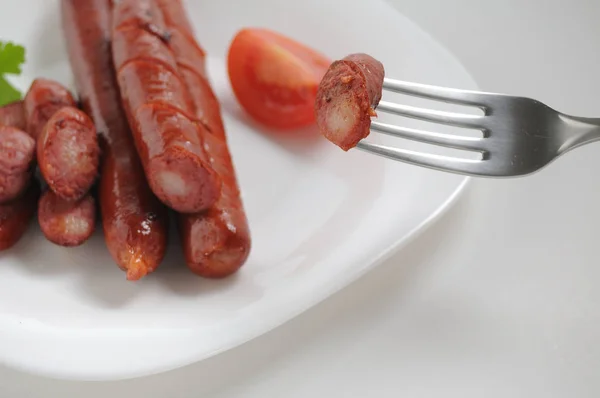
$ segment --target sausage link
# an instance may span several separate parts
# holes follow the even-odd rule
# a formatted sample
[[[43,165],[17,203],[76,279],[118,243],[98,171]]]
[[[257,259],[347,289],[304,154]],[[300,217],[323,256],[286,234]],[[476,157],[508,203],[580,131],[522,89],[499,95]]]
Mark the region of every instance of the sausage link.
[[[207,209],[217,200],[222,185],[211,166],[198,130],[197,122],[193,116],[191,100],[168,46],[170,35],[166,30],[162,14],[153,0],[122,0],[113,9],[113,61],[126,114],[133,133],[134,141],[150,186],[159,199],[172,208],[183,213],[192,213]]]
[[[58,110],[48,121],[38,138],[37,147],[37,159],[41,173],[48,185],[57,195],[66,200],[75,201],[80,199],[87,193],[94,182],[98,172],[99,156],[100,151],[95,127],[92,121],[84,112],[72,107],[65,107]]]
[[[341,60],[336,61],[331,65],[320,83],[315,104],[317,123],[322,134],[333,143],[346,151],[356,146],[358,142],[370,134],[371,116],[376,116],[375,110],[381,98],[384,75],[384,67],[379,61],[368,55],[359,53],[350,55]]]
[[[25,193],[17,199],[0,205],[0,251],[6,250],[14,246],[22,237],[26,231],[35,213],[40,193],[40,188],[38,183],[34,181],[29,186]]]
[[[60,109],[64,107],[76,107],[76,103],[70,91],[58,82],[51,80],[42,78],[38,78],[33,82],[24,99],[24,107],[27,126],[27,131],[35,140],[40,135],[48,120]]]
[[[48,189],[43,193],[38,205],[38,219],[40,227],[45,237],[51,242],[64,247],[72,247],[81,245],[90,238],[95,229],[96,213],[96,208],[93,196],[89,193],[78,201],[67,201],[56,195],[53,191]]]
[[[27,128],[25,113],[23,103],[23,101],[17,101],[10,104],[0,107],[0,125],[11,126],[25,131]]]
[[[0,125],[0,203],[4,203],[15,199],[19,196],[26,190],[30,183],[32,174],[32,163],[35,151],[35,141],[25,132],[15,127]]]
[[[191,95],[197,118],[202,122],[201,134],[211,160],[211,166],[217,173],[222,182],[222,189],[218,200],[208,211],[195,214],[179,214],[180,234],[187,265],[195,273],[203,277],[220,278],[233,274],[244,264],[248,257],[251,247],[250,231],[240,195],[235,171],[229,150],[218,101],[206,78],[203,63],[189,62],[189,54],[194,54],[201,47],[192,39],[193,45],[180,40],[177,45],[169,44],[182,73],[183,78]],[[167,26],[172,31],[176,31],[179,26],[187,26],[175,21],[181,21],[185,11],[180,1],[170,0],[160,0],[159,4],[167,22],[172,21],[178,24]]]
[[[68,46],[70,62],[75,76],[75,81],[84,111],[90,115],[96,125],[102,150],[100,181],[98,188],[103,231],[107,247],[116,264],[125,271],[129,280],[136,280],[154,271],[164,259],[168,238],[168,215],[166,207],[158,200],[149,187],[124,113],[114,71],[110,45],[111,29],[111,0],[61,0],[63,30]]]

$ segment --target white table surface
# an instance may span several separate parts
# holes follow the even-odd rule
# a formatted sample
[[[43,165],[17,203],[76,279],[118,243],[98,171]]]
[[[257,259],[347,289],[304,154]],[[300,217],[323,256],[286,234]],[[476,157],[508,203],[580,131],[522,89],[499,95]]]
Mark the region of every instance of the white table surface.
[[[179,370],[147,378],[111,383],[89,383],[48,380],[0,367],[0,396],[9,398],[184,397],[361,397],[510,398],[600,397],[600,250],[600,143],[577,150],[535,176],[517,180],[475,180],[464,197],[439,222],[384,265],[312,310],[270,333],[225,354]],[[600,117],[600,2],[595,0],[392,0],[404,14],[412,18],[457,55],[483,89],[532,96],[566,112]]]

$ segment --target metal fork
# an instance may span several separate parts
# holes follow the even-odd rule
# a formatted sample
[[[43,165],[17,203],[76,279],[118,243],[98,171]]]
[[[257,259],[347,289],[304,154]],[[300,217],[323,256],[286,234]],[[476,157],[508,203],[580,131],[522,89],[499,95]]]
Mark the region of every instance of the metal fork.
[[[356,146],[360,149],[395,160],[439,170],[468,175],[484,177],[513,177],[526,175],[537,171],[568,151],[600,139],[600,118],[586,118],[567,115],[556,111],[541,102],[527,98],[506,95],[446,88],[401,81],[385,78],[383,86],[384,90],[450,103],[478,107],[484,111],[483,115],[462,114],[415,107],[381,101],[377,108],[377,112],[387,112],[398,115],[446,125],[479,130],[483,132],[483,137],[469,137],[425,131],[373,121],[370,127],[373,131],[420,142],[481,153],[481,159],[474,160],[424,153],[362,141]]]

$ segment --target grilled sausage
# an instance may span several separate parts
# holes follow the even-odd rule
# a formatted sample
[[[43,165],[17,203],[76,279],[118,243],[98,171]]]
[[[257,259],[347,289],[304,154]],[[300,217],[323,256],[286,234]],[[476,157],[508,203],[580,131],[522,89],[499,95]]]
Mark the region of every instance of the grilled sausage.
[[[366,54],[351,54],[343,59],[334,62],[330,67],[320,83],[315,104],[315,108],[318,126],[322,134],[330,141],[345,151],[355,147],[358,142],[369,135],[372,116],[376,116],[375,110],[381,98],[384,75],[384,67],[379,61]]]
[[[27,128],[27,132],[36,140],[41,133],[47,122],[58,110],[64,107],[76,107],[76,103],[70,91],[61,84],[52,80],[42,78],[38,78],[33,82],[24,99],[24,106]]]
[[[121,100],[116,81],[110,46],[111,28],[111,9],[110,0],[62,0],[62,22],[69,52],[69,58],[75,77],[75,81],[83,109],[90,115],[96,125],[102,150],[99,190],[99,202],[105,240],[108,250],[118,266],[126,272],[128,280],[136,280],[154,271],[162,261],[166,251],[168,214],[165,206],[154,196],[147,183],[141,163],[137,154],[126,118],[121,106]]]
[[[117,78],[126,114],[132,129],[135,144],[151,188],[160,200],[177,211],[184,213],[191,213],[205,210],[217,200],[221,189],[221,183],[211,166],[198,130],[198,123],[193,116],[191,100],[167,45],[171,37],[164,27],[162,15],[153,0],[123,0],[114,6],[113,18],[113,60],[117,74]]]
[[[69,247],[78,246],[82,244],[90,238],[95,228],[96,214],[95,202],[93,196],[89,193],[78,201],[67,201],[56,195],[53,191],[48,189],[43,193],[38,205],[38,219],[40,227],[45,237],[51,242],[61,246]]]
[[[33,182],[22,196],[12,201],[0,205],[0,251],[6,250],[14,246],[22,237],[26,231],[35,213],[40,193],[40,188],[38,182]]]
[[[179,214],[180,234],[187,264],[193,272],[203,277],[220,278],[233,274],[243,265],[248,257],[251,247],[250,233],[239,190],[236,175],[227,144],[219,103],[206,78],[203,63],[189,62],[189,54],[198,54],[199,44],[181,41],[176,46],[169,42],[172,50],[192,99],[197,118],[202,121],[201,134],[211,160],[211,166],[217,173],[222,182],[222,190],[217,202],[207,211],[195,214]],[[172,25],[168,27],[171,32],[175,32],[181,27],[190,26],[183,19],[185,12],[180,1],[160,0],[159,4],[167,22],[172,21]],[[191,39],[191,32],[187,30],[180,35]]]
[[[75,201],[80,199],[87,193],[94,182],[98,172],[99,156],[99,148],[96,130],[92,121],[84,112],[72,107],[65,107],[58,110],[48,121],[38,138],[37,147],[37,159],[41,173],[48,185],[57,195],[66,200]]]

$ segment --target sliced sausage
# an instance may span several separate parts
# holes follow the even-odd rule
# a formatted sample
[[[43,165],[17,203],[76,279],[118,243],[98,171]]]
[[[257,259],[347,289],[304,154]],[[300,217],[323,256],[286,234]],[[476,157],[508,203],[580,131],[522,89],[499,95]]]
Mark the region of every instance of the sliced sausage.
[[[33,182],[22,196],[12,201],[0,205],[0,251],[6,250],[14,246],[22,237],[26,231],[35,213],[40,193],[40,188],[38,182]]]
[[[78,246],[82,244],[90,238],[95,228],[96,214],[96,208],[93,196],[89,193],[78,201],[67,201],[56,195],[52,190],[48,190],[43,193],[38,205],[38,220],[42,231],[45,237],[51,242],[61,246],[69,247]]]
[[[90,115],[96,125],[102,150],[100,181],[98,194],[104,235],[107,247],[116,264],[126,272],[128,280],[136,280],[154,271],[164,259],[168,237],[168,215],[166,207],[155,197],[148,185],[131,134],[123,109],[114,71],[110,46],[111,28],[111,11],[110,0],[61,0],[62,22],[75,82],[84,110]]]
[[[39,184],[31,177],[31,169],[23,172],[21,178],[15,178],[11,181],[4,181],[0,182],[5,198],[14,196],[13,200],[0,204],[0,250],[5,250],[15,245],[22,237],[35,213],[40,192]],[[32,138],[21,130],[26,127],[22,100],[0,108],[0,125],[9,126],[21,133],[10,133],[17,147],[25,148],[35,142]],[[10,156],[20,159],[21,155],[15,156],[9,154],[0,156],[0,164],[4,164]],[[10,190],[17,191],[19,186],[27,191],[12,195],[6,195]],[[27,157],[28,150],[21,152],[23,157]],[[15,163],[9,162],[8,168],[14,167]],[[3,148],[11,153],[13,149]],[[0,130],[7,131],[2,126]],[[33,158],[33,152],[30,157]]]
[[[84,112],[72,107],[65,107],[58,110],[48,121],[38,138],[37,147],[37,159],[41,173],[48,185],[57,195],[66,200],[75,201],[80,199],[89,191],[97,176],[99,160],[99,148],[96,130],[92,121]]]
[[[318,126],[322,134],[330,141],[346,151],[356,146],[358,142],[370,134],[371,116],[376,116],[375,110],[381,98],[384,75],[384,67],[379,61],[366,54],[359,53],[350,55],[333,63],[330,67],[320,83],[315,104],[315,108]]]
[[[221,183],[211,166],[194,117],[190,96],[180,77],[178,69],[167,44],[171,35],[166,31],[163,16],[153,0],[123,0],[114,6],[113,43],[113,60],[117,73],[117,78],[126,114],[132,129],[135,144],[151,188],[160,200],[177,211],[184,213],[191,213],[208,209],[217,199],[221,189]]]
[[[53,116],[55,112],[64,107],[76,107],[76,103],[72,95],[68,89],[58,82],[51,80],[42,78],[38,78],[33,82],[24,99],[24,107],[27,124],[27,131],[35,140],[40,135],[48,120]]]
[[[169,45],[174,55],[192,99],[197,118],[203,124],[200,132],[211,161],[211,166],[217,173],[222,182],[222,190],[217,202],[207,211],[195,214],[179,214],[180,234],[187,264],[193,272],[203,277],[220,278],[233,274],[247,261],[251,247],[250,231],[240,195],[235,171],[229,150],[218,101],[206,78],[203,62],[189,62],[191,53],[199,57],[200,46],[194,41],[182,41],[175,44],[170,40]],[[168,0],[160,0],[159,4],[165,16],[169,30],[173,32],[187,24],[181,22],[185,12],[180,1]],[[189,34],[186,38],[192,38],[190,30],[186,29]]]
[[[32,172],[32,163],[35,152],[35,140],[23,131],[15,127],[0,125],[0,203],[4,203],[13,200],[23,193],[27,188],[31,180]]]
[[[10,104],[0,107],[0,125],[10,126],[15,127],[21,130],[26,130],[27,128],[26,119],[24,110],[23,101],[17,101]]]

